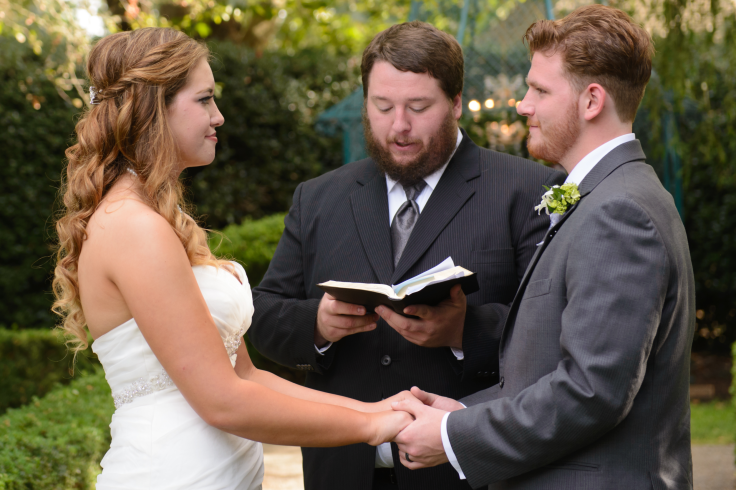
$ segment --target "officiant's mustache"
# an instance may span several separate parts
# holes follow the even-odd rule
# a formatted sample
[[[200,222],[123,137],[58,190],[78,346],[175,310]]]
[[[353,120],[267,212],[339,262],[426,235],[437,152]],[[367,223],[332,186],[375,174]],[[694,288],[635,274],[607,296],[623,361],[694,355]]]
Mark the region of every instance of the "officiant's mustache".
[[[364,108],[363,117],[364,134],[368,153],[381,171],[404,186],[411,186],[441,168],[448,160],[455,149],[457,138],[457,123],[451,110],[448,112],[437,133],[431,136],[427,145],[420,139],[403,137],[398,135],[387,138],[385,145],[380,142],[374,134],[368,117]],[[414,158],[409,161],[402,163],[397,162],[388,148],[393,143],[405,145],[415,143],[420,145],[420,149]]]

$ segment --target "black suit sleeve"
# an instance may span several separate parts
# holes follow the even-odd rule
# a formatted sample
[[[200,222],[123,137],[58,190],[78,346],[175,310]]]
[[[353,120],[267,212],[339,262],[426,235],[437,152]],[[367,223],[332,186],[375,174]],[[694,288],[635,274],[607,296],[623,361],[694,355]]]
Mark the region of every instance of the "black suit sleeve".
[[[490,381],[495,383],[498,375],[498,361],[499,343],[508,310],[508,305],[496,304],[486,304],[479,306],[468,306],[463,333],[463,345],[464,359],[462,363],[462,379],[485,378],[494,378]],[[519,284],[536,250],[537,244],[542,241],[549,226],[549,218],[534,211],[534,207],[539,204],[545,186],[561,185],[566,177],[564,173],[554,171],[542,182],[536,178],[532,188],[521,194],[517,203],[513,206],[511,224],[515,240],[514,245],[516,260],[516,268]],[[538,188],[538,192],[534,192],[534,187]]]
[[[300,203],[302,184],[294,192],[293,204],[285,220],[285,229],[269,267],[261,283],[253,291],[255,310],[252,325],[248,332],[248,336],[256,349],[267,357],[285,366],[302,370],[315,370],[319,372],[328,365],[332,357],[331,348],[324,357],[316,353],[314,346],[314,330],[320,299],[307,298],[304,280],[303,248],[301,238],[301,222]]]

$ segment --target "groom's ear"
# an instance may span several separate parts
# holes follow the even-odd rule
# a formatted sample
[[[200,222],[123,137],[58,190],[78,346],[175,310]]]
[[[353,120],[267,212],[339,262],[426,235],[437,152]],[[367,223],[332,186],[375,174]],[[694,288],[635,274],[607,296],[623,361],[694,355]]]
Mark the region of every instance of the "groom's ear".
[[[599,83],[592,83],[580,94],[581,106],[583,109],[585,121],[590,121],[596,118],[604,109],[608,105],[612,105],[613,101],[608,95],[605,89]]]

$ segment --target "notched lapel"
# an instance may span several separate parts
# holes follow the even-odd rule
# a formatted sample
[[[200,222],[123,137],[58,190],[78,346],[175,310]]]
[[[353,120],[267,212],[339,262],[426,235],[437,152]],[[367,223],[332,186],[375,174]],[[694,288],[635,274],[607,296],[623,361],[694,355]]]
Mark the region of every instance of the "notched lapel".
[[[360,238],[371,265],[380,283],[391,284],[390,280],[393,272],[393,262],[388,214],[388,201],[385,176],[377,171],[372,178],[359,180],[359,183],[365,182],[362,187],[354,191],[350,196],[352,210]]]
[[[465,179],[453,163],[460,163],[452,161],[445,171],[420,215],[394,272],[392,278],[392,284],[398,283],[403,276],[427,250],[440,234],[475,192],[473,188],[467,184]]]

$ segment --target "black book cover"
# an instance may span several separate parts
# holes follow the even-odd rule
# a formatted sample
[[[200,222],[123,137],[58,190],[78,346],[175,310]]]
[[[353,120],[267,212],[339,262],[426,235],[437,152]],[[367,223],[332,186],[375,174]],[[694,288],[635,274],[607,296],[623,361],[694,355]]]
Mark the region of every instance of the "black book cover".
[[[376,306],[383,305],[388,306],[398,313],[404,315],[403,310],[408,306],[417,304],[434,306],[450,296],[450,291],[454,285],[461,284],[464,294],[469,295],[479,290],[476,273],[430,285],[417,292],[407,295],[402,299],[392,299],[381,293],[363,290],[329,286],[318,284],[321,289],[340,301],[353,304],[365,306],[368,312],[373,312]]]

